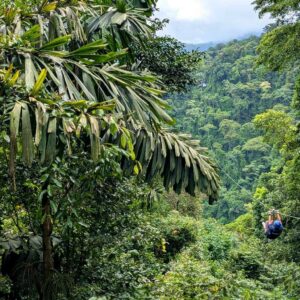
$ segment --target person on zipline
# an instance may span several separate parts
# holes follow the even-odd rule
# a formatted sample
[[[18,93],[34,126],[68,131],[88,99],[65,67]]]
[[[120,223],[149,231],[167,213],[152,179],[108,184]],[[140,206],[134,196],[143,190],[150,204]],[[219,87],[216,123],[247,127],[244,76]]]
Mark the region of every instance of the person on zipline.
[[[264,228],[265,234],[268,239],[275,239],[278,237],[279,237],[283,230],[283,227],[280,213],[277,211],[273,209],[273,210],[269,212],[269,217],[268,221],[262,223]]]

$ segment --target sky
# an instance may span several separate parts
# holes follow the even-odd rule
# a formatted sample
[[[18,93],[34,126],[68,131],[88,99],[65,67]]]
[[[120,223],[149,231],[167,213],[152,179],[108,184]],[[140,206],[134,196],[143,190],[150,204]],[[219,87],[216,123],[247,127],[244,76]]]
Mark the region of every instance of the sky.
[[[171,21],[164,30],[163,33],[174,37],[183,42],[191,43],[224,42],[236,38],[241,38],[250,34],[257,34],[261,33],[263,29],[270,22],[269,18],[259,19],[251,3],[254,0],[158,0],[158,6],[159,10],[155,16],[161,18],[167,18]]]

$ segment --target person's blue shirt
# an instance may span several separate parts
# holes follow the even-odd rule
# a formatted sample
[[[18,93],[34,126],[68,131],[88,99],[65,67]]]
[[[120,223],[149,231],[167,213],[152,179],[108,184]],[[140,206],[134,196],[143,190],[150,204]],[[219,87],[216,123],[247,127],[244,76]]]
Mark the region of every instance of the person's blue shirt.
[[[283,230],[283,226],[281,222],[282,221],[276,220],[273,223],[269,224],[268,225],[268,229],[266,233],[267,237],[270,239],[274,239],[278,237],[282,232]]]

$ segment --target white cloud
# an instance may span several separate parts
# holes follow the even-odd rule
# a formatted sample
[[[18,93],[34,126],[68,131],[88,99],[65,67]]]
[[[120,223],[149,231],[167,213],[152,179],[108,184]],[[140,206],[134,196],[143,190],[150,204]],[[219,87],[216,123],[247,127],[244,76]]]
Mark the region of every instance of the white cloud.
[[[158,5],[160,12],[168,17],[172,17],[177,20],[193,21],[206,19],[209,15],[208,10],[202,0],[163,0],[159,1]]]
[[[261,32],[264,26],[269,23],[269,19],[260,20],[251,3],[254,0],[158,0],[158,6],[159,10],[156,15],[161,18],[166,18],[170,19],[170,23],[164,31],[164,33],[175,37],[184,42],[191,42],[226,41],[230,39],[237,38],[250,33],[257,33]]]

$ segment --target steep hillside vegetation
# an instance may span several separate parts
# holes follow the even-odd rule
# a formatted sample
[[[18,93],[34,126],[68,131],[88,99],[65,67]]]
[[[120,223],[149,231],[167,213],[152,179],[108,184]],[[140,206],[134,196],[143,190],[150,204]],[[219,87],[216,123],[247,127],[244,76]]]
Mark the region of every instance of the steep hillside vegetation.
[[[264,142],[261,130],[256,128],[252,121],[255,116],[271,108],[281,111],[289,111],[289,105],[292,99],[297,67],[285,72],[277,73],[267,72],[265,68],[256,64],[256,50],[259,40],[256,36],[240,41],[236,40],[226,44],[221,44],[208,50],[197,75],[198,84],[190,88],[189,92],[170,96],[170,102],[175,109],[173,113],[177,120],[176,126],[178,130],[191,133],[201,141],[202,145],[209,148],[217,161],[222,176],[223,186],[221,198],[215,205],[204,210],[206,215],[218,218],[225,223],[233,220],[246,211],[244,204],[250,202],[255,191],[260,174],[269,170],[272,164],[278,157],[278,151]]]

